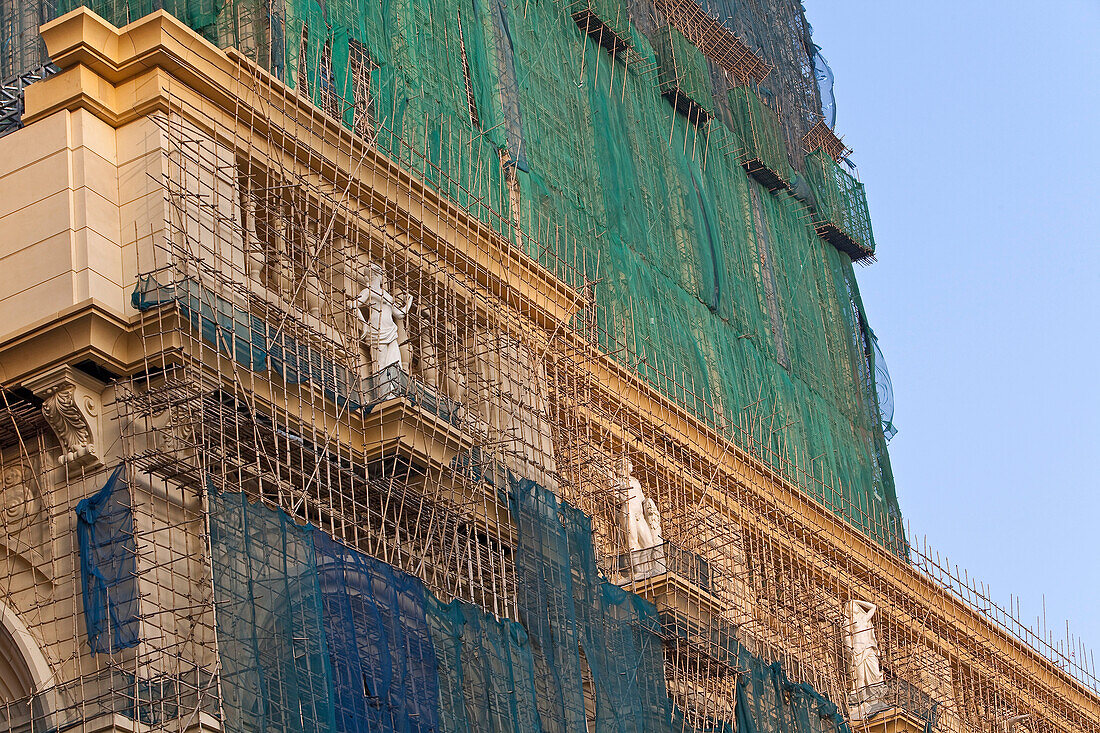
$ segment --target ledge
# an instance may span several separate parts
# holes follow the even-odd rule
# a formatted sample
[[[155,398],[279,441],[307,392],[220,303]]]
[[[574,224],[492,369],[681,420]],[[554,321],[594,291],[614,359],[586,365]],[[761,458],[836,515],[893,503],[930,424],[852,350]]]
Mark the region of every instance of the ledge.
[[[89,299],[32,324],[0,339],[0,383],[10,384],[55,365],[90,359],[111,371],[125,373],[141,360],[142,345],[132,325],[101,302]]]
[[[707,501],[727,515],[762,528],[783,551],[805,559],[808,569],[829,574],[830,582],[843,582],[857,596],[873,593],[872,586],[903,605],[891,608],[895,622],[911,629],[933,649],[992,678],[1006,680],[1014,673],[1031,684],[1019,690],[1021,697],[1055,721],[1072,711],[1091,725],[1100,726],[1100,698],[1035,649],[998,627],[993,620],[891,553],[759,459],[662,394],[621,365],[571,333],[564,336],[570,342],[560,358],[573,362],[570,367],[589,372],[601,390],[592,394],[589,407],[582,406],[584,415],[608,431],[614,450],[653,450],[613,425],[602,423],[594,404],[611,400],[623,405],[625,423],[657,424],[661,433],[723,478],[722,482],[697,480],[684,470],[696,492],[694,500]],[[746,489],[735,497],[711,489],[727,481]],[[834,566],[849,568],[840,579],[827,569]],[[972,639],[970,644],[945,644],[944,639]],[[1049,692],[1059,700],[1053,706],[1047,703]],[[996,657],[997,668],[990,660],[991,651]]]
[[[407,459],[420,467],[445,468],[450,466],[458,454],[471,451],[474,444],[472,437],[427,407],[415,404],[408,397],[402,396],[378,404],[363,418],[365,459],[369,462],[398,457]]]
[[[851,726],[858,733],[923,733],[926,729],[926,721],[915,716],[900,708],[890,708],[874,715],[873,717],[865,720],[853,720]]]

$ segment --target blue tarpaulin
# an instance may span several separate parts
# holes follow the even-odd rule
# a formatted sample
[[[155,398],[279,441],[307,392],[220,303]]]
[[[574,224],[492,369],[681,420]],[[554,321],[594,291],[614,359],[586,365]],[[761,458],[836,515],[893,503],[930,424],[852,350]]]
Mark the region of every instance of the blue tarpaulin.
[[[136,645],[139,640],[139,601],[136,572],[136,551],[133,519],[128,485],[123,477],[124,465],[120,465],[111,474],[104,486],[95,494],[80,501],[76,508],[84,616],[89,644],[93,653],[112,653]]]

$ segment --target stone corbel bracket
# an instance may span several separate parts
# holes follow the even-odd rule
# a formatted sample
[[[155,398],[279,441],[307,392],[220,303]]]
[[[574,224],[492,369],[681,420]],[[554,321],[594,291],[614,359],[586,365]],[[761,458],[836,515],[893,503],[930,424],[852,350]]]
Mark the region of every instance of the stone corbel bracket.
[[[70,475],[81,470],[95,470],[102,467],[99,419],[102,411],[101,395],[105,385],[98,380],[67,365],[63,365],[25,381],[22,385],[43,400],[42,411],[43,417],[55,434],[61,446],[61,455],[58,460],[59,464],[65,466]]]

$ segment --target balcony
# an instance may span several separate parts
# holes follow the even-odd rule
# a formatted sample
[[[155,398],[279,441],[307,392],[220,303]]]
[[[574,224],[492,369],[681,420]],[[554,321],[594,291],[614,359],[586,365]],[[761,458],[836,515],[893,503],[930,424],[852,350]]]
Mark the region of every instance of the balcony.
[[[461,428],[462,410],[458,404],[413,378],[394,365],[382,372],[364,380],[364,417],[366,457],[368,461],[400,457],[419,465],[452,466],[460,455],[468,455],[474,447],[474,439]]]
[[[870,260],[874,258],[875,244],[863,184],[849,173],[821,148],[805,156],[805,163],[807,178],[815,199],[814,223],[817,234],[840,250],[848,254],[853,261]]]
[[[790,187],[789,163],[778,116],[753,90],[746,86],[739,86],[731,89],[728,96],[729,104],[733,117],[734,132],[738,139],[736,153],[740,163],[747,173],[770,191],[776,191]]]
[[[669,100],[676,110],[698,125],[705,125],[713,115],[713,98],[709,83],[709,73],[705,57],[687,38],[671,26],[667,25],[656,30],[653,40],[658,66],[658,81],[661,94]]]
[[[364,458],[369,462],[384,458],[400,458],[422,466],[450,466],[460,453],[469,453],[475,441],[461,427],[463,411],[459,405],[395,366],[361,380],[354,369],[340,360],[335,336],[314,328],[292,326],[288,321],[278,328],[248,307],[234,302],[190,277],[162,286],[150,277],[142,280],[133,294],[133,305],[159,328],[177,335],[177,348],[191,351],[217,369],[230,370],[218,357],[229,359],[248,370],[268,377],[254,385],[256,392],[277,403],[289,399],[292,393],[314,393],[330,403],[327,413],[336,415],[342,410],[362,414]],[[178,327],[163,319],[178,311]],[[193,338],[179,338],[189,332]]]
[[[724,608],[715,591],[714,571],[705,559],[670,542],[659,546],[620,554],[615,558],[613,576],[622,587],[652,602],[657,608],[667,642],[678,649],[725,663],[732,668],[736,660],[731,652],[735,629],[722,615]]]
[[[577,0],[569,5],[569,10],[574,20],[584,33],[609,53],[614,54],[628,51],[633,47],[630,34],[628,8],[618,0]]]
[[[665,542],[660,546],[621,553],[615,557],[613,571],[628,584],[632,584],[670,574],[677,576],[693,586],[709,593],[712,588],[712,572],[708,562],[696,554],[686,550],[670,542]]]
[[[894,678],[851,694],[849,700],[856,730],[872,733],[924,733],[929,723],[935,725],[937,703],[930,695],[905,680]]]

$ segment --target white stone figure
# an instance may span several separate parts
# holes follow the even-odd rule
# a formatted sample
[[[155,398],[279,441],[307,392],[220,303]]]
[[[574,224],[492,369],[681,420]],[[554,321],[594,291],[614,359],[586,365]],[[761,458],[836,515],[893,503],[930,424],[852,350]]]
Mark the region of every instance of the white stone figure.
[[[619,523],[624,534],[629,561],[628,573],[634,579],[642,579],[654,573],[654,560],[663,560],[663,540],[661,535],[660,516],[655,503],[644,495],[640,483],[633,475],[633,465],[629,458],[623,458],[618,476],[612,477],[620,503],[619,514]],[[656,557],[654,553],[659,553],[660,557]]]
[[[650,567],[653,573],[659,573],[668,572],[665,563],[665,551],[660,513],[656,503],[652,498],[647,497],[644,502],[643,509],[644,519],[650,530],[653,545],[648,551]]]
[[[620,507],[619,519],[626,541],[628,551],[633,552],[652,547],[652,531],[644,516],[644,506],[645,498],[640,484],[633,474],[633,465],[629,458],[623,458],[616,486],[619,495]]]
[[[309,270],[305,270],[302,281],[298,286],[301,293],[301,299],[307,312],[312,316],[316,318],[320,317],[322,312],[321,285],[320,281],[316,274]]]
[[[248,276],[258,281],[262,281],[264,269],[266,265],[266,258],[257,232],[256,207],[247,177],[242,177],[242,218],[245,254],[246,258],[246,271]]]
[[[847,604],[848,626],[845,635],[845,640],[851,654],[852,664],[853,690],[857,692],[882,683],[883,677],[880,665],[879,648],[872,619],[878,610],[876,605],[867,601],[853,599]]]
[[[411,372],[412,356],[409,343],[408,330],[406,326],[406,316],[410,312],[412,301],[412,297],[408,296],[406,301],[407,305],[403,311],[396,309],[394,310],[393,319],[397,329],[397,335],[400,358],[400,363],[407,372]],[[399,302],[406,296],[403,290],[394,290],[394,301]]]
[[[658,508],[654,500],[647,497],[644,502],[643,510],[644,518],[650,530],[652,539],[655,546],[663,544],[663,540],[661,523],[661,519]]]
[[[403,321],[412,304],[412,299],[409,295],[403,305],[399,305],[385,288],[384,274],[381,268],[375,264],[369,266],[369,284],[352,301],[353,309],[362,327],[362,339],[369,347],[375,372],[380,372],[393,365],[397,365],[408,373],[408,364],[402,362],[400,333],[403,329],[399,328],[398,321]]]
[[[289,257],[288,236],[288,223],[282,216],[274,215],[269,222],[268,227],[269,241],[265,242],[269,251],[269,258],[267,264],[268,281],[267,285],[282,297],[289,300],[294,290],[293,268]]]

